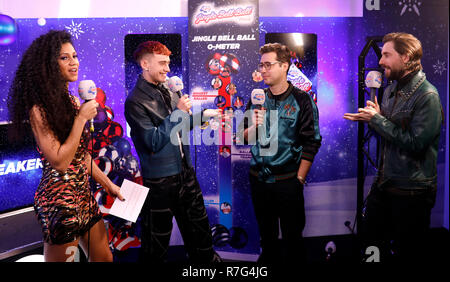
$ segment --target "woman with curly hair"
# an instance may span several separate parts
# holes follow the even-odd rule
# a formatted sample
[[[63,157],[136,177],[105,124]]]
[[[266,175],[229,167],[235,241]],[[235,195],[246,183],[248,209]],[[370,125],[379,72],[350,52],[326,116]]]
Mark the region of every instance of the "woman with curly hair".
[[[80,105],[79,99],[69,93],[68,84],[77,80],[79,65],[78,57],[72,43],[70,34],[65,31],[51,31],[34,40],[23,56],[17,70],[9,93],[8,104],[10,117],[17,137],[31,132],[26,129],[29,122],[43,163],[43,174],[35,195],[34,208],[43,232],[44,242],[44,256],[46,261],[72,261],[79,242],[90,261],[112,261],[112,254],[110,250],[104,225],[98,205],[91,193],[89,185],[89,173],[111,195],[124,200],[117,186],[96,166],[87,150],[89,134],[85,123],[96,115],[98,103],[93,100]]]

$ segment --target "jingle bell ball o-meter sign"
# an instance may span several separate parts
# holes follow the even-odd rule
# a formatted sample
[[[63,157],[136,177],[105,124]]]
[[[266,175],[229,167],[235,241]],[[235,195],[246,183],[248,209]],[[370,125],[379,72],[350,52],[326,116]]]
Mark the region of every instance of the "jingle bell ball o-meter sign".
[[[259,61],[259,24],[258,1],[234,1],[226,0],[218,1],[190,0],[188,5],[189,21],[189,89],[194,112],[204,109],[221,109],[226,116],[223,120],[212,119],[201,126],[201,131],[208,134],[194,134],[195,144],[202,147],[199,151],[209,150],[203,146],[215,146],[214,160],[207,154],[199,153],[197,162],[199,167],[211,164],[212,169],[216,169],[217,181],[213,179],[202,179],[203,175],[196,173],[200,183],[207,183],[215,188],[204,187],[204,198],[207,205],[217,207],[219,223],[228,228],[233,227],[233,210],[240,208],[233,205],[233,185],[237,185],[232,172],[232,161],[236,140],[235,133],[238,127],[235,115],[239,111],[244,112],[253,88],[257,88],[251,76]],[[229,207],[222,211],[221,206]],[[212,225],[215,220],[210,218]]]

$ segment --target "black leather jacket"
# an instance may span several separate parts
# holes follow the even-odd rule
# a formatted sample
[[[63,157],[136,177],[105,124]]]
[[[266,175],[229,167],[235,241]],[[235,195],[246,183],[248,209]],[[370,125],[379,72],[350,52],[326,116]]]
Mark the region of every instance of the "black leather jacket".
[[[381,107],[381,114],[376,114],[371,120],[369,124],[382,138],[380,154],[380,160],[377,180],[379,185],[396,187],[404,189],[422,189],[436,186],[437,174],[437,157],[440,132],[443,120],[441,103],[439,95],[435,87],[427,81],[424,73],[420,71],[401,89],[397,89],[397,81],[390,85],[385,90]]]
[[[174,132],[180,130],[181,119],[190,123],[183,123],[189,127],[185,131],[189,139],[188,133],[193,127],[194,120],[201,120],[201,113],[196,117],[188,114],[176,108],[179,98],[177,94],[169,91],[168,87],[164,84],[157,86],[148,82],[140,76],[135,87],[128,96],[125,103],[125,114],[126,120],[131,129],[131,136],[140,160],[142,172],[144,178],[159,178],[179,174],[182,168],[182,160],[178,138],[171,142],[171,132],[174,139]],[[192,167],[189,146],[183,145],[183,150],[188,166]],[[171,96],[171,107],[169,108],[164,100],[162,91]],[[184,144],[188,144],[188,139],[183,139]],[[180,133],[180,137],[184,138]]]

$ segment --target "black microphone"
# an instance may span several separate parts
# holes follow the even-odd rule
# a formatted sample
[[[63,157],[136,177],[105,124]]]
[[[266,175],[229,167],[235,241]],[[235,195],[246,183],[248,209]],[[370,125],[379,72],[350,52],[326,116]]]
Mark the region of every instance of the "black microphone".
[[[254,89],[251,94],[251,103],[256,106],[256,109],[259,110],[263,110],[265,109],[261,106],[264,104],[265,100],[265,93],[263,89]],[[259,132],[258,128],[262,125],[258,125],[256,129],[256,136],[259,136]]]
[[[256,106],[256,109],[259,110],[263,110],[265,109],[261,106],[264,104],[265,100],[265,93],[263,89],[254,89],[251,94],[251,103]],[[261,126],[260,124],[259,126]]]
[[[256,108],[259,112],[259,110],[263,110],[265,109],[261,106],[264,104],[265,100],[265,93],[263,89],[253,89],[251,95],[251,103],[256,106]],[[257,138],[258,138],[260,131],[258,130],[261,125],[258,125],[256,129],[256,134]]]
[[[97,93],[97,89],[95,83],[91,80],[81,80],[78,87],[78,92],[81,99],[85,100],[87,102],[96,98]],[[92,118],[90,121],[90,132],[94,132],[94,123]]]

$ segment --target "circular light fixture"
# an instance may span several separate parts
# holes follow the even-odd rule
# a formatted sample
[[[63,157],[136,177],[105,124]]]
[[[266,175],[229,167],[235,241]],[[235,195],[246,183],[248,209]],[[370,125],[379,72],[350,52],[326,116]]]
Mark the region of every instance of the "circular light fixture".
[[[37,22],[39,26],[43,26],[46,25],[46,19],[41,17],[41,18],[38,19]]]
[[[14,19],[7,15],[1,14],[0,15],[0,45],[8,45],[12,43],[16,40],[17,36],[17,27],[15,22]]]

